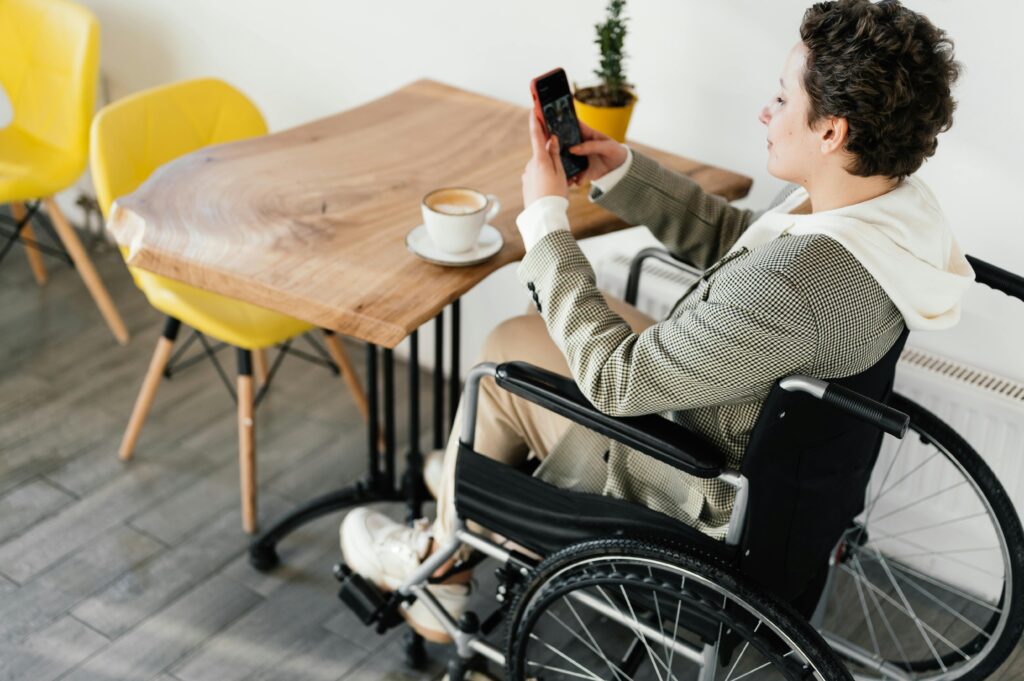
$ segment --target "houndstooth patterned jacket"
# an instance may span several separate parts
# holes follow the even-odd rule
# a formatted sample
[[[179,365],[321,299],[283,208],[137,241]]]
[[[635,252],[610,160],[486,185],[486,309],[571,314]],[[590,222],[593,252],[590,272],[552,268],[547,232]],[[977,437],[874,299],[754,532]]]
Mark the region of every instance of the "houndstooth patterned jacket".
[[[796,372],[826,379],[847,376],[866,370],[884,355],[903,330],[903,318],[879,285],[847,250],[825,235],[781,236],[752,250],[742,249],[722,257],[759,214],[730,206],[724,199],[704,193],[695,182],[634,151],[634,162],[626,176],[594,201],[632,224],[646,224],[673,254],[705,270],[703,276],[685,292],[666,319],[637,334],[607,306],[596,286],[594,271],[569,232],[550,233],[528,251],[517,273],[531,290],[551,336],[561,349],[582,392],[604,413],[621,416],[660,413],[708,438],[724,452],[729,468],[738,468],[764,400],[777,379]],[[723,536],[733,502],[733,488],[718,481],[695,478],[574,424],[536,473],[554,484],[630,500],[678,518],[714,536]]]

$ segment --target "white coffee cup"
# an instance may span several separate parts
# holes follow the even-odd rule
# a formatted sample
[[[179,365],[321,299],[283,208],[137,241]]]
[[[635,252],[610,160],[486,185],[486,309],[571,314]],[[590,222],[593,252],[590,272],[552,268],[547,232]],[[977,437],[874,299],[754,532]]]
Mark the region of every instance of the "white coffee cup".
[[[433,190],[424,197],[421,204],[422,214],[428,235],[437,249],[450,254],[457,254],[469,251],[477,244],[481,230],[485,224],[495,217],[501,206],[499,199],[493,195],[462,187],[449,187]]]

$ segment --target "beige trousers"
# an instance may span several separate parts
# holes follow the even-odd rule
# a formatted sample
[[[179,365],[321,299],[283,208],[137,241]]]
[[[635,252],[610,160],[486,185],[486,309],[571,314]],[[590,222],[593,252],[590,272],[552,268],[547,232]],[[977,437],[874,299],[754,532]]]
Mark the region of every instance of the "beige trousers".
[[[572,423],[563,417],[497,387],[494,381],[486,378],[481,381],[478,402],[474,449],[485,456],[510,465],[521,465],[531,453],[541,459],[547,457]],[[521,360],[566,376],[571,374],[564,356],[548,334],[544,321],[531,306],[530,313],[509,319],[497,326],[486,338],[476,363]],[[445,453],[441,485],[437,502],[437,518],[434,528],[435,542],[443,545],[452,536],[457,519],[454,503],[455,466],[462,419],[462,405],[460,401]],[[610,308],[622,317],[638,333],[655,321],[624,301],[604,295]]]

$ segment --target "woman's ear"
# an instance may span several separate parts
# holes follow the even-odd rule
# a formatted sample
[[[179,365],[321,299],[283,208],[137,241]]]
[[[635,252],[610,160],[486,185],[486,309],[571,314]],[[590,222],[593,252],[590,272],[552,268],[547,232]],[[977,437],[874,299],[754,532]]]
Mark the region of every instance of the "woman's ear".
[[[848,123],[846,119],[841,117],[830,116],[823,119],[821,131],[821,149],[822,153],[826,154],[834,152],[843,148],[848,131]]]

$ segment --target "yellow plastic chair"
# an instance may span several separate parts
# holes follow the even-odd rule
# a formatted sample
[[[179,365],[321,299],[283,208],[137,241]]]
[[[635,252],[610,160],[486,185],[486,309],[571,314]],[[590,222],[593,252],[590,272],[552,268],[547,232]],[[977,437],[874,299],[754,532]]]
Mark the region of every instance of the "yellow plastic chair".
[[[0,81],[13,107],[13,124],[0,130],[0,205],[10,204],[15,223],[13,233],[3,232],[7,240],[4,251],[16,240],[24,241],[29,262],[37,283],[46,283],[46,272],[39,253],[41,248],[32,229],[32,220],[40,204],[44,205],[67,254],[76,267],[114,336],[122,345],[128,341],[127,329],[72,226],[54,201],[53,195],[73,185],[84,171],[87,160],[89,125],[94,106],[98,72],[99,30],[95,17],[85,8],[64,0],[0,0]]]
[[[159,166],[177,157],[209,145],[228,142],[265,134],[267,128],[260,112],[250,100],[228,84],[216,79],[197,79],[170,84],[136,93],[102,109],[92,122],[91,169],[101,209],[106,217],[115,198],[132,192]],[[252,362],[255,358],[258,377],[266,385],[267,379],[265,349],[313,330],[315,326],[270,310],[210,292],[136,268],[128,268],[150,303],[167,317],[120,448],[120,458],[130,460],[137,439],[167,365],[181,323],[194,329],[205,346],[207,336],[236,347],[238,370],[236,393],[238,408],[240,474],[243,527],[250,534],[256,530],[256,491]],[[368,405],[362,388],[338,338],[325,330],[326,347],[336,367],[341,371],[365,419],[368,414]]]

